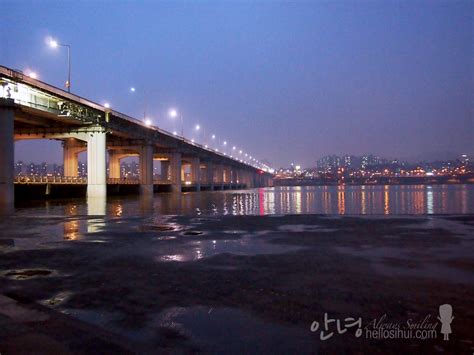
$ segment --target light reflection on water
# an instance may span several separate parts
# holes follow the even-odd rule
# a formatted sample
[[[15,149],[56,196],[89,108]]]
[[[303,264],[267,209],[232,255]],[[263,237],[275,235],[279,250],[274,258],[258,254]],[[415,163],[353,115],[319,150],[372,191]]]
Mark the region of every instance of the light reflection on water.
[[[152,197],[148,196],[109,197],[106,201],[102,199],[78,199],[65,202],[55,201],[42,202],[35,208],[21,208],[18,212],[27,214],[36,212],[71,216],[81,215],[118,217],[129,216],[196,214],[211,215],[261,215],[284,214],[318,214],[351,215],[379,214],[389,215],[412,214],[463,214],[474,213],[474,185],[411,185],[387,186],[379,185],[375,186],[338,186],[280,187],[233,191],[195,192],[176,194],[170,193],[156,194]],[[99,231],[104,225],[99,217],[96,221],[90,220],[87,228],[89,232]],[[72,220],[64,229],[70,239],[76,239],[77,227]]]

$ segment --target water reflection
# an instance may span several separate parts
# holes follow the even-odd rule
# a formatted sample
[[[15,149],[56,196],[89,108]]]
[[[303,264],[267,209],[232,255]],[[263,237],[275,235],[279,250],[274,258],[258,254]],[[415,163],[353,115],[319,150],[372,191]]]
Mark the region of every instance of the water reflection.
[[[108,200],[96,198],[74,200],[61,205],[48,203],[40,208],[42,213],[75,216],[88,215],[87,231],[91,233],[100,231],[104,225],[104,217],[148,216],[185,214],[190,215],[257,215],[280,214],[317,214],[360,215],[373,214],[388,215],[411,214],[461,214],[474,213],[474,185],[447,185],[353,186],[340,186],[278,187],[235,191],[195,192],[178,194],[174,193],[163,193],[150,196],[108,197]],[[79,232],[77,224],[72,217],[64,227],[66,237],[74,240]]]
[[[87,219],[87,229],[88,233],[92,233],[99,232],[104,229],[105,225],[105,220],[104,218],[107,214],[107,205],[105,197],[87,197],[87,214],[90,216],[94,216],[98,218],[91,218]]]

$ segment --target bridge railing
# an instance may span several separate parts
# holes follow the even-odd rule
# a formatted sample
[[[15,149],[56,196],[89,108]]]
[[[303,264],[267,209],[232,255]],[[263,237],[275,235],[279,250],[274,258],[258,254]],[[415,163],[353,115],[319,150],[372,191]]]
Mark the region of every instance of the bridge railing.
[[[131,185],[135,185],[140,184],[140,180],[137,178],[108,178],[107,180],[107,184],[112,184]]]
[[[50,176],[28,175],[23,175],[14,177],[14,182],[20,184],[87,184],[87,177],[78,177]]]

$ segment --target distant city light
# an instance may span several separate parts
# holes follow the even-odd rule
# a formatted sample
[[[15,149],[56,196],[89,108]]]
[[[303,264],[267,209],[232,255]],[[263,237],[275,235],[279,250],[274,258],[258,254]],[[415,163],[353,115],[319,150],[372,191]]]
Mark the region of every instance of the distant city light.
[[[196,125],[195,128],[196,130],[200,130],[200,125]]]
[[[239,150],[239,154],[242,154],[242,150]]]
[[[236,147],[234,145],[232,149],[235,150],[236,150]]]
[[[224,140],[223,145],[227,145],[227,141],[225,141]]]
[[[135,87],[131,87],[130,90],[131,92],[135,92],[136,91]]]

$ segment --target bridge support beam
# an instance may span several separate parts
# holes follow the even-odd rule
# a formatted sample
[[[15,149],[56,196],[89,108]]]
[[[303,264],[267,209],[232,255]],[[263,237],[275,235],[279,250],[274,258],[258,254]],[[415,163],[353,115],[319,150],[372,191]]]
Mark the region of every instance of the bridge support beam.
[[[196,190],[196,191],[200,191],[201,187],[201,178],[200,159],[198,158],[192,158],[191,161],[191,181],[194,186],[195,186]]]
[[[214,169],[214,165],[212,162],[208,162],[206,165],[206,172],[207,176],[206,178],[206,182],[209,186],[209,190],[210,188],[211,192],[214,188],[214,176],[215,172]]]
[[[140,190],[141,194],[153,194],[153,146],[149,145],[146,145],[141,148],[139,159],[140,177]]]
[[[120,179],[121,177],[121,168],[120,163],[121,165],[121,158],[124,156],[121,154],[119,154],[113,151],[109,151],[109,178],[116,179]]]
[[[14,99],[8,99],[0,98],[0,214],[8,214],[13,212],[14,208],[14,136]]]
[[[224,179],[224,170],[223,166],[219,164],[219,165],[216,166],[216,185],[219,187],[217,188],[222,190],[224,187],[225,180]]]
[[[95,132],[87,136],[87,154],[88,174],[87,197],[102,197],[106,196],[106,132]]]
[[[175,192],[181,192],[181,188],[182,184],[181,179],[182,179],[181,158],[181,154],[179,153],[172,153],[170,156],[171,179],[172,185],[172,191]]]
[[[170,169],[170,161],[168,160],[169,161],[162,160],[161,163],[161,180],[167,181],[168,179],[169,181]]]
[[[63,141],[63,155],[64,177],[78,177],[78,154],[86,149],[83,144],[79,140],[72,138],[68,138]]]

